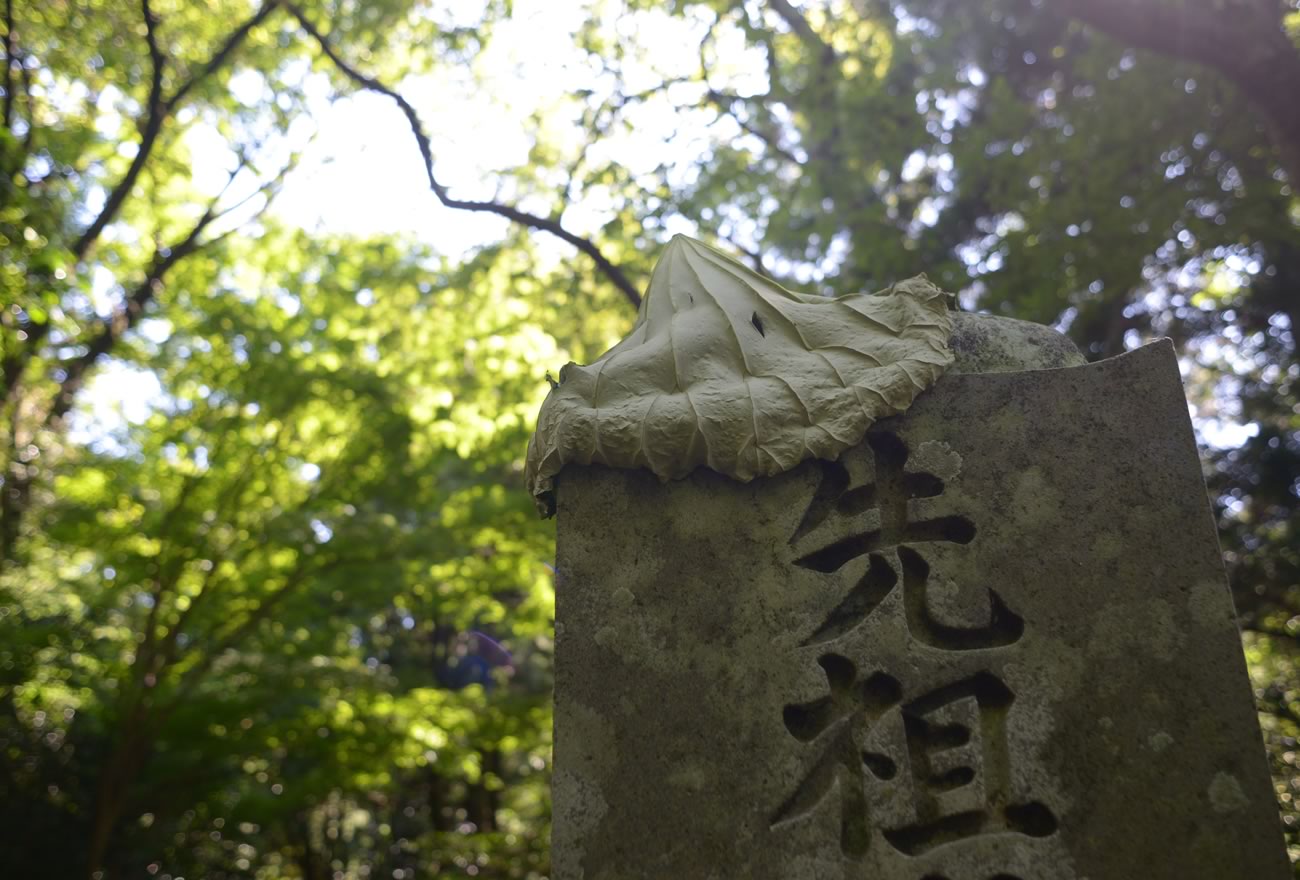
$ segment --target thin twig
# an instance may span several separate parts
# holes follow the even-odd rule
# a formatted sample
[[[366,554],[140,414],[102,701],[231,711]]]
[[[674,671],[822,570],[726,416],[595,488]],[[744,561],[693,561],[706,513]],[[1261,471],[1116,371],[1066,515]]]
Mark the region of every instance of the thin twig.
[[[115,313],[100,324],[94,338],[89,341],[85,351],[73,360],[63,365],[64,377],[44,420],[47,426],[52,426],[65,416],[98,358],[108,353],[121,337],[138,323],[149,303],[153,301],[162,288],[166,274],[179,262],[199,250],[211,246],[228,236],[233,229],[204,240],[203,235],[214,223],[229,215],[258,196],[267,196],[267,203],[260,209],[264,211],[298,159],[295,155],[276,176],[231,206],[218,210],[218,205],[239,173],[247,166],[242,162],[230,173],[226,184],[183,239],[171,246],[158,248],[152,265],[143,280]]]
[[[710,88],[706,96],[723,112],[730,116],[741,130],[756,138],[775,154],[786,161],[797,166],[802,164],[796,155],[780,143],[778,133],[760,128],[757,124],[741,118],[733,108],[734,104],[742,103],[746,100],[738,95],[723,92]]]

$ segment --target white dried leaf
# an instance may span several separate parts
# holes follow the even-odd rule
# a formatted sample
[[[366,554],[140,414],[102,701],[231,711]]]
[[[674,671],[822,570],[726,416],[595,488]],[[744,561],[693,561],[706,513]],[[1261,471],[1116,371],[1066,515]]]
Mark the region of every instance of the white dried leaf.
[[[527,456],[526,481],[544,516],[554,512],[553,478],[569,463],[648,469],[665,480],[681,478],[701,466],[742,481],[781,473],[810,458],[832,459],[860,441],[874,420],[904,412],[915,397],[937,380],[954,358],[947,344],[953,328],[946,294],[919,275],[878,294],[853,294],[833,299],[793,294],[704,244],[679,234],[670,243],[654,272],[637,320],[629,336],[589,366],[568,363],[543,405]]]

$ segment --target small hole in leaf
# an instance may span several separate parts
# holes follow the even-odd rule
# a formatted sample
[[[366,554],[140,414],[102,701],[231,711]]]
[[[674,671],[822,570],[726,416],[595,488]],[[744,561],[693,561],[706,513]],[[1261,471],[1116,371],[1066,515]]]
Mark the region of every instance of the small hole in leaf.
[[[761,336],[765,336],[765,331],[764,326],[757,312],[752,313],[751,322]]]

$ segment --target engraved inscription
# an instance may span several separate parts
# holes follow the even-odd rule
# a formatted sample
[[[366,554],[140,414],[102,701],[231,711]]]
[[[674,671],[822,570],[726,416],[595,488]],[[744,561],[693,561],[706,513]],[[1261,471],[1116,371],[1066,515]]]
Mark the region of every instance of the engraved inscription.
[[[936,474],[907,470],[908,451],[899,438],[886,432],[867,435],[875,472],[855,485],[847,467],[838,461],[822,463],[822,480],[803,519],[791,541],[798,554],[795,565],[821,572],[832,573],[864,554],[869,559],[865,573],[804,643],[817,645],[843,636],[864,622],[902,580],[909,632],[921,642],[947,651],[1000,647],[1014,643],[1023,634],[1024,624],[994,589],[988,589],[988,624],[965,628],[944,624],[934,617],[928,597],[930,567],[916,547],[931,542],[968,543],[975,538],[976,526],[967,518],[958,514],[915,515],[914,500],[939,498],[944,492],[944,483]],[[829,531],[834,535],[829,543],[817,547],[819,534]]]
[[[1039,802],[1014,803],[1010,795],[1010,771],[1005,719],[1015,695],[993,674],[981,672],[907,699],[899,680],[879,670],[863,677],[850,659],[831,652],[817,659],[827,679],[828,695],[810,703],[786,706],[784,725],[796,739],[818,745],[820,758],[771,820],[774,827],[812,812],[836,788],[840,794],[840,848],[846,856],[859,858],[867,853],[874,828],[880,827],[884,840],[904,855],[917,856],[939,846],[983,834],[1006,832],[1041,838],[1056,832],[1057,822],[1050,810]],[[907,816],[904,822],[873,821],[869,802],[883,802],[893,816]],[[902,743],[885,751],[875,743]],[[881,726],[895,728],[873,736]]]
[[[938,542],[967,545],[976,538],[976,524],[948,505],[943,478],[908,465],[909,453],[903,441],[892,433],[874,432],[862,447],[838,462],[823,463],[821,482],[791,541],[795,565],[830,574],[865,556],[863,573],[802,644],[806,647],[836,641],[860,627],[896,589],[901,590],[901,617],[913,642],[945,652],[980,652],[975,671],[930,672],[926,688],[910,688],[906,678],[832,648],[816,658],[827,683],[824,697],[783,707],[783,726],[794,739],[813,747],[811,765],[770,821],[774,829],[808,816],[833,797],[838,807],[840,849],[845,857],[861,861],[873,846],[884,844],[904,857],[920,857],[939,847],[990,834],[1011,834],[1042,839],[1058,831],[1058,819],[1044,803],[1014,797],[1007,724],[1016,695],[998,673],[997,658],[1025,635],[1025,622],[993,588],[981,589],[988,610],[982,623],[957,625],[934,613],[932,592],[943,576],[934,570],[926,549]],[[1017,879],[995,870],[991,876],[1006,880]]]

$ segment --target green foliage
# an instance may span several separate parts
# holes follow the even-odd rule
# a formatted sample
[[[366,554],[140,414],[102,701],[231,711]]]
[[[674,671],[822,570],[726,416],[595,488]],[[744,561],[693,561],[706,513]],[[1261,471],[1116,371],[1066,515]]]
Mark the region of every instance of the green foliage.
[[[553,534],[523,490],[523,455],[549,369],[597,357],[634,319],[609,271],[554,245],[556,229],[583,240],[638,285],[673,230],[699,230],[787,285],[828,293],[877,288],[922,271],[974,307],[1063,326],[1092,357],[1110,356],[1157,334],[1176,338],[1202,426],[1243,424],[1239,439],[1206,446],[1206,463],[1290,842],[1300,856],[1296,656],[1300,614],[1300,363],[1296,348],[1300,222],[1285,126],[1241,69],[1240,31],[1223,31],[1223,57],[1157,55],[1161,35],[1074,22],[1068,0],[859,2],[587,1],[558,57],[581,77],[529,105],[490,59],[496,37],[527,4],[493,0],[468,10],[410,0],[322,2],[71,1],[5,4],[0,139],[0,767],[0,846],[14,875],[134,877],[545,877],[548,867]],[[323,90],[343,95],[361,87],[303,26],[313,22],[336,57],[383,88],[456,81],[516,114],[529,142],[525,161],[494,171],[492,209],[522,209],[526,221],[461,256],[398,237],[353,237],[289,229],[268,206],[294,173]],[[197,137],[224,139],[233,157],[220,195],[195,165]],[[157,389],[144,413],[103,414],[99,382]],[[1247,0],[1254,14],[1240,20],[1294,43],[1296,12]],[[1187,40],[1215,10],[1183,3]],[[449,139],[429,131],[434,161]]]
[[[226,834],[223,846],[193,846],[214,827],[284,829],[320,825],[320,805],[333,802],[378,850],[395,823],[394,803],[370,804],[377,793],[440,785],[508,787],[492,794],[498,823],[538,859],[546,813],[543,776],[549,733],[550,530],[536,519],[517,472],[531,414],[545,385],[537,370],[562,352],[545,332],[546,302],[510,293],[482,263],[448,267],[411,245],[320,240],[271,229],[256,241],[231,246],[223,261],[194,259],[172,280],[171,331],[160,345],[138,338],[117,353],[122,362],[158,376],[164,400],[152,415],[83,447],[68,446],[24,547],[28,558],[4,580],[3,659],[13,717],[49,741],[76,743],[74,755],[40,749],[23,759],[64,764],[53,789],[49,768],[32,767],[18,811],[42,802],[57,821],[83,827],[94,781],[113,766],[133,768],[122,820],[152,815],[132,850],[109,854],[113,873],[136,875],[150,857],[207,877],[278,855],[261,837]],[[510,672],[439,688],[439,675],[453,680],[471,630],[496,632],[515,656]],[[296,293],[248,296],[292,277]],[[240,266],[240,288],[222,283],[224,261]]]

